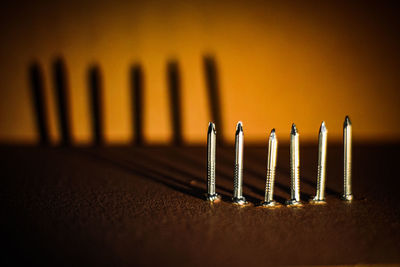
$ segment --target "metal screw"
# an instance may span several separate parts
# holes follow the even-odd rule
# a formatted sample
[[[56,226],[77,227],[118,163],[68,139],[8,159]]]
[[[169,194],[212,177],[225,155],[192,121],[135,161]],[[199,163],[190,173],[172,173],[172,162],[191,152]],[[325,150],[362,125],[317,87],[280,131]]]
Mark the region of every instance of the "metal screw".
[[[291,178],[291,196],[290,200],[287,201],[287,205],[292,206],[301,206],[302,204],[300,200],[300,180],[299,167],[300,163],[299,154],[299,134],[296,127],[294,123],[293,122],[291,130],[290,143],[290,160],[291,174],[290,172]]]
[[[237,124],[236,128],[235,139],[235,160],[234,181],[233,204],[243,205],[247,204],[247,202],[245,198],[242,194],[243,171],[243,151],[244,137],[242,123],[240,120]]]
[[[273,191],[274,187],[275,173],[277,158],[277,151],[278,141],[276,137],[275,130],[276,129],[272,129],[272,130],[269,137],[268,152],[267,166],[266,181],[265,196],[264,201],[261,205],[264,207],[273,207],[280,206],[280,204],[273,200]]]
[[[207,139],[207,200],[211,202],[219,201],[220,200],[220,196],[216,193],[216,180],[215,176],[216,158],[216,133],[215,124],[211,122],[210,122],[208,126]]]
[[[343,194],[342,199],[347,201],[351,201],[353,198],[351,187],[351,171],[352,143],[352,125],[350,120],[348,116],[346,116],[343,127],[343,132],[344,154],[344,190]]]
[[[311,200],[312,203],[317,204],[325,204],[325,190],[326,170],[326,166],[327,144],[327,136],[328,132],[325,125],[325,124],[324,120],[321,124],[319,131],[318,161],[317,182],[317,186],[316,193],[315,197]]]

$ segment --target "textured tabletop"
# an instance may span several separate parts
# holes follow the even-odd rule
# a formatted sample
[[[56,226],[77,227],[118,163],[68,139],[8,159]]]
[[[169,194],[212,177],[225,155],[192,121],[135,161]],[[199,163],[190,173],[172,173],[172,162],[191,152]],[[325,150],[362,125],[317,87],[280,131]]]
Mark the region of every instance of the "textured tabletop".
[[[206,168],[206,147],[128,147],[76,148],[16,147],[6,146],[0,147],[2,175],[0,181],[1,233],[3,246],[1,262],[11,264],[33,262],[39,265],[46,263],[61,265],[84,263],[92,265],[213,266],[238,266],[352,264],[360,263],[367,264],[400,263],[400,228],[399,145],[355,145],[353,149],[353,189],[356,200],[352,203],[346,203],[338,199],[342,190],[343,176],[342,147],[331,145],[328,149],[327,189],[327,205],[306,205],[301,208],[264,209],[256,206],[264,197],[266,146],[249,146],[244,149],[244,194],[253,206],[241,208],[230,203],[233,185],[234,150],[230,147],[217,148],[217,190],[223,197],[223,201],[212,205],[204,201]],[[300,152],[302,200],[308,200],[315,192],[317,154],[316,145],[301,144]],[[275,192],[276,200],[282,203],[289,198],[289,146],[279,145]]]

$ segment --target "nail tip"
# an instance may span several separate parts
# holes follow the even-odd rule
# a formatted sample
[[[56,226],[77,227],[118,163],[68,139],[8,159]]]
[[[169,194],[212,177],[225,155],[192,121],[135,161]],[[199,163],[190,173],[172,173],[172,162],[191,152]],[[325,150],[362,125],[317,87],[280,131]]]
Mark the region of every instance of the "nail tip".
[[[350,119],[348,115],[345,117],[344,126],[351,125],[352,124]]]
[[[293,123],[291,129],[291,134],[294,135],[298,134],[298,131],[296,126],[295,123]]]
[[[324,121],[322,121],[320,128],[320,132],[327,132],[327,130],[326,125]]]
[[[276,137],[276,133],[274,127],[271,131],[270,136],[270,138],[275,139]]]
[[[243,132],[243,125],[241,121],[238,121],[236,128],[236,134],[240,132]]]
[[[215,134],[216,132],[215,124],[213,122],[209,122],[208,129],[208,133],[214,132]]]

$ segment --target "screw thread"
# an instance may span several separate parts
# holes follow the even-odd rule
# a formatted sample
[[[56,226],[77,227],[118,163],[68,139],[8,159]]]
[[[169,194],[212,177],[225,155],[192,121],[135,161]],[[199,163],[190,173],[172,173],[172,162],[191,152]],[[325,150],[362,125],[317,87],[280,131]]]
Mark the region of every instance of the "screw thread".
[[[291,199],[293,199],[299,201],[300,199],[300,193],[299,168],[298,166],[294,166],[291,171]]]
[[[207,168],[207,192],[209,195],[213,195],[216,193],[215,170],[215,162],[211,161],[208,161]]]
[[[317,187],[316,196],[316,200],[324,200],[324,166],[322,165],[318,165],[317,176]]]
[[[345,196],[350,195],[352,194],[351,189],[351,161],[347,161],[345,162],[344,175],[344,194]]]
[[[267,170],[266,181],[265,198],[265,202],[268,202],[273,200],[273,192],[275,173],[275,169],[269,169]]]
[[[235,164],[234,173],[234,197],[237,198],[243,197],[242,196],[242,178],[242,174],[243,170],[239,167],[239,164]]]

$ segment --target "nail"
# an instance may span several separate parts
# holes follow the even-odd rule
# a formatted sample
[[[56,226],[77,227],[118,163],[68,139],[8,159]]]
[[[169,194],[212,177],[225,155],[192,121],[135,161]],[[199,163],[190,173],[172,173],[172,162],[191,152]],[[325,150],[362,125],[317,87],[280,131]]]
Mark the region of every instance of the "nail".
[[[343,194],[342,199],[347,201],[351,201],[353,198],[351,186],[351,164],[352,158],[351,160],[352,154],[352,124],[348,116],[347,115],[344,122],[343,131],[344,155],[344,190]]]
[[[237,124],[236,128],[235,139],[235,160],[234,181],[233,204],[243,205],[247,204],[247,202],[245,198],[242,194],[243,171],[243,151],[244,139],[242,123],[240,120]]]
[[[324,120],[321,124],[319,132],[318,159],[317,183],[316,193],[315,197],[309,202],[316,204],[325,204],[325,192],[326,170],[326,166],[327,144],[327,136],[328,132],[326,128],[326,126]]]
[[[208,126],[207,139],[207,200],[211,202],[215,202],[220,200],[220,196],[216,193],[216,179],[215,175],[216,161],[216,133],[215,124],[211,122],[210,122]]]
[[[299,167],[300,163],[299,154],[299,134],[296,127],[294,123],[292,125],[290,139],[290,166],[291,170],[290,174],[291,178],[291,196],[290,200],[287,201],[287,205],[292,206],[301,206],[302,204],[300,200],[300,180]]]
[[[273,193],[274,187],[275,173],[277,158],[277,151],[278,141],[276,136],[275,129],[272,129],[272,130],[269,137],[267,165],[266,181],[265,194],[264,202],[260,204],[264,207],[275,207],[280,206],[280,204],[273,200]]]

